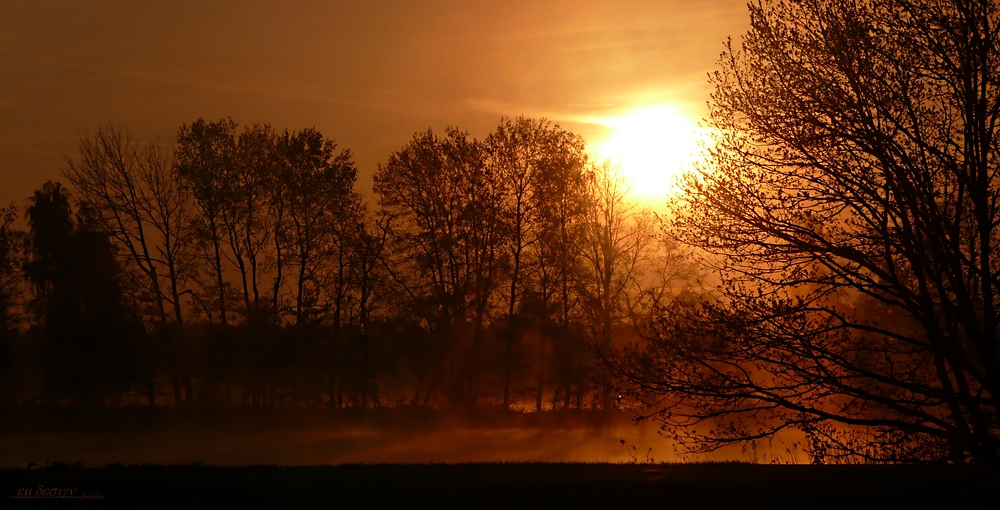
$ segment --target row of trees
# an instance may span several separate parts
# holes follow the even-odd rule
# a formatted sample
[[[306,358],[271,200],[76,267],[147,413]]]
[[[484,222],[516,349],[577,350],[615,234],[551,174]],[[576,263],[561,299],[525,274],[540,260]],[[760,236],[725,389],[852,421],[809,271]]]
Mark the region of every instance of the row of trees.
[[[18,296],[31,294],[32,334],[47,346],[49,398],[119,399],[143,385],[150,405],[170,386],[176,404],[238,396],[252,405],[302,404],[371,406],[389,400],[433,405],[609,408],[614,384],[621,405],[664,422],[663,431],[694,451],[709,451],[729,444],[799,438],[815,460],[998,463],[1000,450],[1000,8],[994,0],[764,0],[750,5],[751,27],[740,48],[726,46],[708,119],[717,134],[711,164],[686,176],[686,193],[674,202],[668,237],[692,246],[720,280],[715,292],[678,292],[692,275],[675,246],[659,238],[649,215],[635,207],[611,167],[587,162],[581,139],[541,120],[507,119],[482,142],[457,131],[419,133],[380,167],[374,179],[378,208],[370,214],[354,193],[351,159],[313,132],[279,135],[268,127],[198,122],[180,129],[174,165],[156,146],[139,146],[111,129],[86,139],[68,174],[80,202],[74,215],[62,187],[47,183],[28,208],[29,233],[14,232],[12,210],[0,222],[0,335],[16,338]]]
[[[58,183],[46,183],[29,202],[27,233],[13,230],[15,209],[8,210],[3,228],[3,306],[8,342],[37,345],[45,379],[40,388],[15,388],[3,394],[10,401],[34,396],[46,402],[178,404],[238,404],[257,406],[365,407],[398,404],[534,408],[608,408],[611,387],[600,383],[595,354],[617,334],[634,326],[669,282],[655,266],[669,246],[657,238],[652,215],[628,200],[626,183],[611,165],[589,163],[582,138],[544,120],[506,119],[481,142],[456,129],[419,133],[377,169],[374,188],[377,204],[365,204],[355,189],[357,171],[350,154],[313,129],[280,133],[267,125],[237,126],[232,120],[198,121],[180,128],[175,145],[141,143],[110,126],[81,139],[79,155],[66,163],[71,192]]]

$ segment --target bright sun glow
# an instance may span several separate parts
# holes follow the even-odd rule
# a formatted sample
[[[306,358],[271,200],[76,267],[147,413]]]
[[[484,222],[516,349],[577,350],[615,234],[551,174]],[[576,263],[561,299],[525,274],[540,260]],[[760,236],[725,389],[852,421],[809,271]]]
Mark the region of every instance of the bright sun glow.
[[[700,144],[705,138],[705,132],[693,121],[673,108],[662,106],[655,106],[634,110],[620,117],[604,119],[600,122],[614,130],[603,143],[595,147],[598,156],[620,164],[624,173],[631,181],[633,196],[645,200],[654,201],[663,199],[677,190],[676,179],[694,163],[705,151]]]

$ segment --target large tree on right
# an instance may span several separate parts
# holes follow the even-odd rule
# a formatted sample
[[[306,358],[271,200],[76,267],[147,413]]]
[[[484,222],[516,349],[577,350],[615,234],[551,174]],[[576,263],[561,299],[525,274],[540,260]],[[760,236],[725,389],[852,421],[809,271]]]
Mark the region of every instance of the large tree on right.
[[[718,135],[712,164],[687,178],[673,226],[679,238],[702,249],[722,280],[713,300],[684,299],[662,304],[647,343],[622,352],[612,360],[628,390],[696,452],[732,443],[767,439],[789,428],[804,432],[814,460],[932,461],[997,463],[1000,458],[1000,361],[997,344],[1000,321],[1000,131],[1000,10],[994,1],[938,0],[806,0],[795,2],[763,1],[750,6],[751,26],[739,49],[729,43],[716,73],[710,120]]]

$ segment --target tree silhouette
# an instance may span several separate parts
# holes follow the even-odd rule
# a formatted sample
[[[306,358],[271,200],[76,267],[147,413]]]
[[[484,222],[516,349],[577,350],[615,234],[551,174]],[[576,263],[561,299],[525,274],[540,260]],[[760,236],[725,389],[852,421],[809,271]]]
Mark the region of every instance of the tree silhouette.
[[[277,262],[268,251],[275,239],[272,225],[276,211],[281,205],[281,200],[272,200],[271,192],[278,188],[275,183],[279,163],[276,152],[277,136],[271,126],[255,124],[244,128],[236,140],[235,157],[228,175],[228,193],[223,196],[223,223],[225,227],[230,255],[233,263],[239,271],[243,298],[243,315],[248,319],[273,321],[274,312],[266,309],[270,306],[261,299],[261,287],[269,264]]]
[[[451,127],[442,140],[430,131],[416,134],[411,141],[380,167],[375,176],[375,188],[391,230],[393,259],[389,263],[394,278],[411,297],[433,334],[446,338],[449,345],[448,358],[439,368],[438,378],[450,402],[457,405],[474,405],[478,395],[484,334],[494,292],[498,289],[500,267],[504,264],[505,222],[500,210],[502,189],[497,175],[489,172],[483,161],[483,148],[479,142],[469,139],[467,134]]]
[[[23,244],[22,233],[15,230],[13,225],[17,217],[17,210],[15,205],[0,209],[0,385],[4,382],[13,358],[10,353],[11,343],[18,335],[18,328],[22,320],[19,303],[22,299],[21,271]],[[0,404],[5,403],[6,390],[5,386],[0,386]]]
[[[627,196],[630,184],[621,173],[620,169],[608,163],[591,165],[589,177],[587,212],[584,223],[582,248],[584,267],[578,285],[598,354],[609,349],[611,345],[613,328],[624,319],[631,319],[629,306],[642,291],[642,284],[639,280],[642,265],[654,243],[655,235],[652,215]],[[602,406],[609,409],[612,405],[610,388],[605,384],[602,390]]]
[[[66,161],[76,204],[59,184],[45,184],[32,200],[29,233],[14,232],[12,209],[0,224],[0,303],[14,327],[0,330],[17,339],[25,322],[32,325],[12,352],[24,357],[39,338],[49,395],[28,395],[34,375],[6,393],[52,405],[133,403],[139,392],[155,406],[158,383],[169,383],[175,406],[210,406],[367,408],[394,405],[524,408],[551,409],[610,409],[608,397],[598,404],[596,348],[633,327],[655,293],[637,278],[647,237],[637,235],[638,217],[623,209],[624,191],[588,164],[584,140],[548,121],[506,117],[482,143],[451,127],[441,138],[430,131],[417,134],[380,167],[374,182],[379,207],[371,212],[355,189],[357,173],[351,154],[315,129],[278,132],[266,123],[239,127],[233,120],[196,121],[179,129],[176,146],[133,140],[126,131],[109,125],[81,137],[79,153]],[[34,373],[30,363],[16,373]]]
[[[98,229],[96,220],[84,210],[74,218],[68,196],[59,183],[47,182],[34,196],[28,211],[30,243],[30,258],[24,270],[36,290],[36,313],[41,315],[41,325],[44,329],[46,380],[49,398],[55,400],[66,397],[85,405],[119,400],[136,380],[137,342],[142,336],[135,312],[128,309],[121,287],[120,272],[108,235]]]
[[[275,214],[277,271],[274,288],[274,296],[276,311],[283,265],[293,270],[293,322],[299,335],[315,335],[324,320],[329,320],[333,345],[329,354],[330,405],[337,407],[338,380],[342,382],[342,323],[346,314],[348,295],[352,287],[352,253],[360,241],[362,207],[359,196],[353,191],[357,172],[350,151],[336,152],[336,144],[314,129],[306,129],[295,133],[286,133],[279,137],[277,144],[280,172],[272,193],[279,212]],[[367,391],[360,400],[367,402]],[[370,288],[363,286],[362,294]]]
[[[582,139],[545,120],[536,120],[519,117],[515,119],[502,118],[500,124],[485,140],[487,171],[497,175],[503,190],[502,214],[508,225],[509,235],[505,243],[510,259],[510,268],[508,272],[509,292],[507,298],[507,322],[504,331],[503,409],[509,408],[514,347],[527,325],[523,314],[517,314],[519,302],[526,286],[524,280],[534,277],[541,260],[538,256],[540,240],[546,233],[544,196],[545,187],[552,179],[581,168],[586,158]]]
[[[230,118],[211,123],[199,118],[190,125],[183,125],[178,132],[175,165],[184,186],[193,196],[198,212],[196,223],[201,241],[208,249],[206,258],[210,261],[217,302],[212,306],[203,306],[211,319],[213,310],[218,310],[218,319],[223,326],[228,325],[226,286],[224,282],[223,239],[225,232],[223,221],[227,197],[230,193],[232,168],[234,164],[236,139],[236,124]]]
[[[818,462],[844,456],[884,461],[950,460],[996,463],[1000,452],[1000,363],[998,355],[1000,189],[997,126],[1000,115],[1000,10],[995,2],[880,0],[869,2],[761,2],[750,6],[751,28],[739,52],[730,44],[713,79],[712,123],[719,133],[713,166],[689,178],[676,225],[680,238],[705,250],[724,278],[718,301],[678,302],[663,308],[650,345],[618,361],[630,389],[649,404],[664,396],[658,415],[669,423],[688,423],[679,433],[697,449],[768,437],[788,428],[806,432]]]
[[[582,395],[580,367],[587,350],[586,327],[583,323],[579,287],[580,277],[583,271],[583,245],[588,207],[589,181],[587,177],[586,157],[576,156],[567,164],[553,167],[539,176],[537,199],[542,224],[541,235],[537,243],[537,273],[531,289],[533,314],[540,324],[536,394],[536,410],[541,412],[547,371],[557,383],[552,398],[553,409],[562,393],[564,409],[569,407],[571,387],[576,381],[578,395]],[[550,347],[551,355],[545,358]]]
[[[360,197],[352,190],[357,174],[350,152],[345,150],[335,155],[336,144],[315,130],[308,129],[297,133],[286,133],[279,138],[278,150],[283,161],[279,187],[284,195],[275,199],[285,202],[284,218],[275,223],[281,225],[278,239],[283,239],[290,263],[295,269],[294,322],[300,326],[316,321],[325,309],[322,293],[326,284],[331,283],[325,269],[337,250],[335,244],[344,244],[352,229],[357,228]]]
[[[187,357],[178,353],[177,336],[184,323],[181,295],[189,264],[189,222],[187,207],[187,195],[181,188],[172,164],[163,148],[156,144],[140,145],[125,132],[110,126],[81,139],[79,158],[68,160],[66,175],[102,230],[110,235],[123,259],[124,267],[137,269],[139,274],[135,300],[151,307],[148,321],[155,337],[162,339],[166,349],[175,402],[192,401],[191,371],[183,369],[183,397],[179,361]]]

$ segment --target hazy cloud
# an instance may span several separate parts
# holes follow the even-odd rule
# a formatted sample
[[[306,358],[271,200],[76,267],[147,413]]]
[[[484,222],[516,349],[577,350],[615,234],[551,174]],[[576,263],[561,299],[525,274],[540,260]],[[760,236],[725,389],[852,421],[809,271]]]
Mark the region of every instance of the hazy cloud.
[[[58,154],[75,149],[77,132],[111,122],[128,128],[139,138],[171,140],[178,126],[199,117],[232,117],[239,122],[269,122],[281,129],[314,126],[356,153],[364,186],[376,164],[418,130],[456,125],[482,137],[502,114],[546,116],[588,136],[600,135],[600,126],[588,125],[587,119],[611,114],[640,102],[677,102],[698,110],[707,98],[706,74],[713,69],[724,38],[744,31],[746,10],[743,0],[691,1],[626,1],[569,0],[460,2],[448,0],[347,2],[293,1],[278,3],[258,1],[88,2],[33,0],[5,2],[0,8],[0,135],[0,171],[8,185],[0,191],[0,202],[22,198],[45,179],[59,176],[63,163]]]

